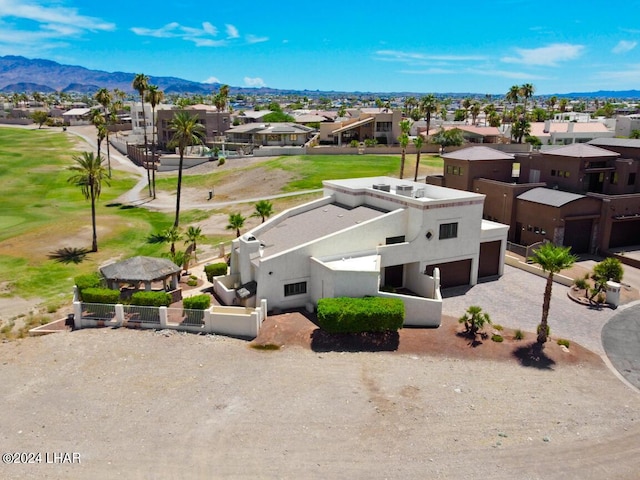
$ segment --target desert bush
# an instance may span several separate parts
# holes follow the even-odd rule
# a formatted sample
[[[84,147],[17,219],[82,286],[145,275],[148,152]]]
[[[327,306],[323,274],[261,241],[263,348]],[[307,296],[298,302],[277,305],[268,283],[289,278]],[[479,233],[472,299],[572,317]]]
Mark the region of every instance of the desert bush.
[[[225,157],[219,157],[218,162],[218,166],[221,166],[225,164],[226,162],[226,161]]]
[[[141,291],[139,292],[135,292],[131,297],[131,305],[142,306],[152,306],[156,307],[165,306],[169,306],[171,303],[171,296],[168,292],[154,291]]]
[[[504,329],[502,325],[498,324],[493,324],[493,328],[498,331],[503,331],[503,329]]]
[[[492,341],[499,343],[503,342],[504,339],[503,339],[502,335],[497,334],[493,334],[491,338]]]
[[[565,339],[558,339],[557,342],[557,344],[561,346],[565,346],[567,348],[571,347],[570,346],[570,341]]]
[[[473,338],[478,334],[485,324],[491,324],[490,316],[486,312],[482,312],[482,308],[478,306],[470,306],[462,317],[459,318],[459,323],[463,323],[465,326],[465,333]]]
[[[223,262],[218,262],[220,263],[216,263],[205,265],[204,270],[206,275],[209,282],[212,282],[213,277],[217,276],[226,275],[227,273],[228,267],[227,263]]]
[[[211,297],[206,294],[202,294],[189,297],[183,298],[183,308],[187,309],[204,310],[209,308],[211,303]]]
[[[116,290],[104,288],[94,288],[87,288],[83,291],[82,296],[82,301],[89,303],[114,304],[118,303],[120,299],[120,292]]]
[[[341,297],[337,298],[323,298],[318,301],[318,323],[321,328],[330,333],[352,333],[396,331],[402,327],[404,320],[404,303],[399,299],[372,297],[358,298]]]
[[[520,329],[516,329],[514,333],[514,339],[517,340],[523,340],[525,336],[524,332]]]
[[[358,140],[351,140],[349,144],[350,147],[355,148],[359,146],[359,144]]]
[[[187,285],[193,287],[197,286],[197,279],[189,278],[189,280],[187,280]]]

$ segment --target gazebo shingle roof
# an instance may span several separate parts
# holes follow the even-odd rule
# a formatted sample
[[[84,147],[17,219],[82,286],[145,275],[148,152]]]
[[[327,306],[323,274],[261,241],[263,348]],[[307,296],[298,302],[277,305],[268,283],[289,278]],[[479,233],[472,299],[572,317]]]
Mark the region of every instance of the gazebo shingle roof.
[[[164,258],[137,256],[102,267],[100,271],[107,280],[134,281],[147,282],[156,280],[160,280],[180,272],[182,269],[169,260]]]

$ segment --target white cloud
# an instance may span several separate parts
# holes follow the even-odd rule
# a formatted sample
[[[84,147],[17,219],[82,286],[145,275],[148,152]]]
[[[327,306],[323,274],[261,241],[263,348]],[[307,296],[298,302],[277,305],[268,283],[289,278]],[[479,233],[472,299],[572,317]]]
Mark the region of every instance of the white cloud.
[[[269,40],[269,38],[267,37],[259,37],[251,34],[247,34],[245,38],[247,42],[247,43],[252,44],[265,42]]]
[[[221,83],[219,79],[217,77],[213,76],[210,77],[203,81],[203,83],[208,84]]]
[[[245,86],[252,87],[266,87],[266,85],[263,79],[259,77],[244,77],[244,82]]]
[[[628,52],[632,50],[637,46],[637,42],[635,41],[630,41],[622,40],[611,50],[615,54],[620,54]]]
[[[76,8],[69,8],[46,5],[47,2],[43,2],[45,5],[40,5],[37,0],[30,2],[26,2],[22,0],[0,0],[0,19],[11,18],[26,19],[46,25],[67,25],[77,27],[78,30],[87,30],[92,31],[103,30],[107,31],[116,29],[113,23],[105,22],[97,18],[81,15]]]
[[[231,39],[235,38],[239,38],[239,32],[237,28],[233,25],[229,24],[226,24],[225,27],[227,35],[227,37]]]
[[[514,63],[541,66],[557,66],[558,62],[572,60],[578,58],[582,53],[584,49],[584,45],[564,44],[552,44],[545,47],[530,49],[514,48],[518,56],[506,56],[500,60],[505,63]]]
[[[487,57],[480,55],[442,55],[426,54],[414,52],[407,52],[392,50],[379,50],[375,52],[378,60],[404,63],[412,65],[424,65],[431,64],[435,62],[442,63],[456,62],[479,61],[485,60]]]

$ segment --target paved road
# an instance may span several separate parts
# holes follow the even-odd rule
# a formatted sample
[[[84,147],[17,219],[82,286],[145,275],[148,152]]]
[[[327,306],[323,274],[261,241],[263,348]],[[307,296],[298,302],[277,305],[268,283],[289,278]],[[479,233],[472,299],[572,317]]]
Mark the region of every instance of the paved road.
[[[602,331],[602,343],[607,356],[611,363],[625,379],[640,390],[640,303],[636,302],[628,306],[621,307],[605,326]]]

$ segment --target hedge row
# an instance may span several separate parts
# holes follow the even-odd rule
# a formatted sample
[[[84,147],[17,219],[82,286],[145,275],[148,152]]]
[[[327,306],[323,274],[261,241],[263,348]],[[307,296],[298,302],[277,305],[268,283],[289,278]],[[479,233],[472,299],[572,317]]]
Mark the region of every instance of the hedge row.
[[[89,303],[116,304],[120,302],[120,292],[116,290],[104,288],[99,288],[91,287],[83,290],[82,295],[82,301]]]
[[[183,298],[183,308],[187,309],[191,309],[204,310],[210,308],[211,298],[208,294],[203,294],[201,295],[197,295],[189,297]]]
[[[168,306],[171,304],[172,298],[170,294],[166,292],[160,291],[140,291],[134,293],[131,297],[131,305],[160,307],[161,306]]]
[[[330,333],[352,333],[396,331],[402,327],[404,320],[404,305],[401,299],[374,297],[356,298],[340,297],[338,298],[326,298],[318,300],[318,311],[317,315],[319,326],[324,330]]]
[[[205,265],[204,270],[206,275],[209,282],[213,282],[213,277],[218,276],[226,275],[228,267],[227,263],[223,262]]]
[[[77,286],[80,297],[82,299],[83,291],[89,288],[98,288],[104,286],[102,277],[97,273],[91,273],[93,274],[80,275],[74,278],[75,284]]]

